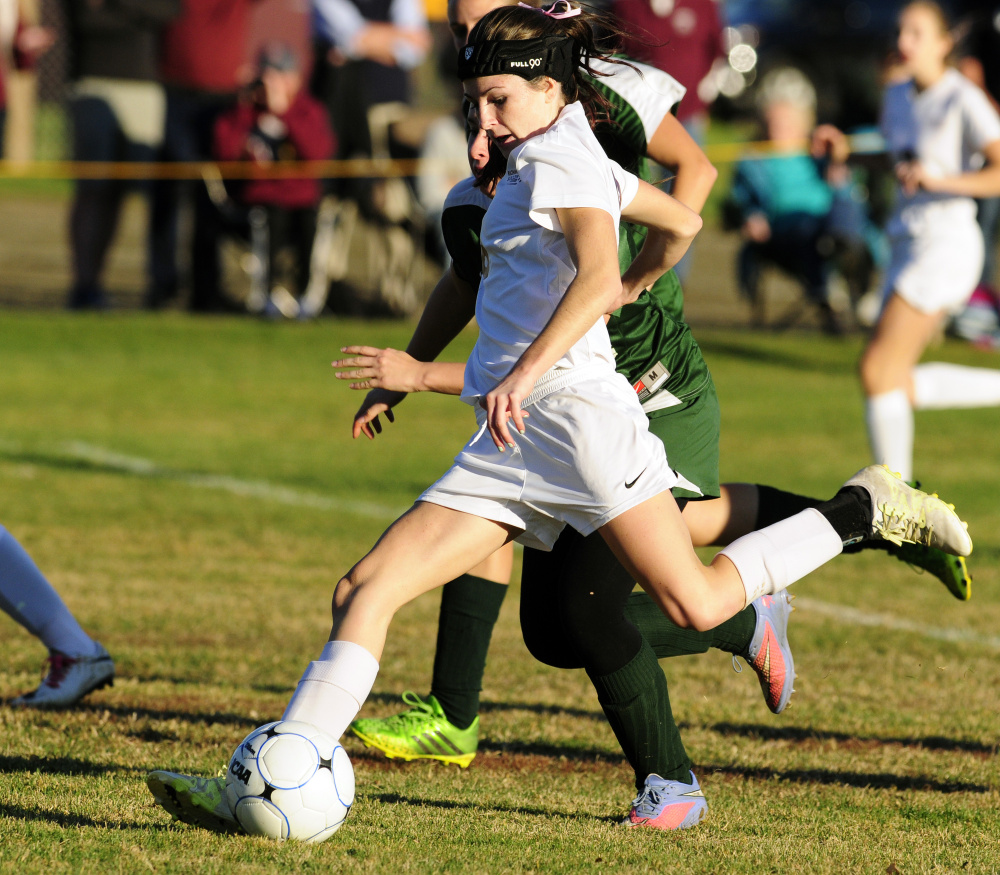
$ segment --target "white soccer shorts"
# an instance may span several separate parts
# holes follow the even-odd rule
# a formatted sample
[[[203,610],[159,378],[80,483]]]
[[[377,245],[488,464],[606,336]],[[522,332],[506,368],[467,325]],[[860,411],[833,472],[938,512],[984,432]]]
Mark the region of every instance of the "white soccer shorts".
[[[925,313],[958,312],[965,304],[978,284],[983,266],[984,250],[982,235],[977,225],[972,221],[955,223],[951,228],[938,228],[933,232],[926,231],[912,236],[897,237],[892,240],[891,259],[885,277],[885,296],[895,292],[915,308]]]
[[[524,529],[517,540],[523,544],[549,551],[566,523],[586,536],[618,515],[675,486],[680,478],[668,466],[663,445],[650,431],[634,390],[623,376],[614,376],[588,377],[542,397],[527,407],[526,435],[519,435],[510,427],[516,447],[499,453],[485,425],[485,411],[476,407],[480,429],[458,455],[452,468],[417,499]]]

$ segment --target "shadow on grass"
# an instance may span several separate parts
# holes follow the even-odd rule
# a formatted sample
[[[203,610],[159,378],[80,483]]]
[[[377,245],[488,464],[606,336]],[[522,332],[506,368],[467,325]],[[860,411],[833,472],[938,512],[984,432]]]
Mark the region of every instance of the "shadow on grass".
[[[479,743],[475,763],[478,770],[491,771],[517,770],[542,760],[560,764],[571,764],[599,766],[618,766],[625,762],[623,754],[605,749],[572,747],[563,745],[532,742],[497,742],[482,738]],[[403,762],[398,759],[390,759],[374,749],[365,748],[352,751],[350,755],[353,761],[364,761],[374,766],[397,768]],[[425,760],[430,764],[437,761]]]
[[[870,773],[835,770],[808,769],[783,770],[764,768],[753,768],[704,764],[700,768],[703,774],[724,775],[759,781],[781,780],[801,784],[818,784],[907,791],[925,791],[946,794],[963,792],[984,794],[992,792],[989,786],[974,783],[942,781],[925,776],[905,776],[888,773]]]
[[[812,742],[835,741],[849,749],[862,749],[883,746],[901,746],[936,751],[952,751],[968,753],[983,757],[995,755],[1000,749],[1000,745],[953,739],[937,736],[903,738],[850,735],[846,733],[795,727],[777,727],[760,724],[746,724],[718,723],[707,727],[720,735],[758,738],[764,740],[783,740],[804,743]]]
[[[36,773],[70,776],[97,776],[108,773],[140,775],[145,774],[145,770],[119,764],[100,764],[74,758],[62,757],[20,756],[0,756],[0,774],[8,774],[17,772]]]
[[[472,802],[423,798],[395,793],[379,793],[369,794],[359,793],[359,797],[389,805],[403,804],[409,806],[425,807],[446,810],[470,810],[481,811],[485,809],[501,813],[560,819],[571,821],[583,821],[592,822],[606,818],[596,818],[590,813],[570,813],[557,811],[549,808],[539,808],[517,805],[484,805],[482,801]]]
[[[498,702],[482,701],[480,705],[480,714],[522,711],[541,715],[556,716],[565,716],[606,722],[603,712],[599,711],[539,703],[507,702]],[[399,694],[391,693],[372,693],[366,701],[398,706],[401,711],[403,707]]]
[[[171,824],[139,823],[122,821],[96,820],[87,816],[55,811],[50,811],[24,808],[17,806],[0,803],[0,816],[27,821],[46,821],[61,827],[71,827],[75,828],[86,827],[108,830],[166,830],[171,828]]]
[[[73,711],[90,711],[96,714],[107,713],[123,719],[142,718],[166,721],[174,720],[191,724],[216,724],[241,726],[250,729],[258,724],[257,719],[244,714],[237,714],[222,712],[208,712],[198,713],[191,710],[145,708],[132,706],[114,706],[82,703],[74,706]],[[148,740],[164,740],[157,738],[149,738]],[[147,730],[140,730],[140,738],[142,733]],[[164,736],[169,740],[170,736]]]

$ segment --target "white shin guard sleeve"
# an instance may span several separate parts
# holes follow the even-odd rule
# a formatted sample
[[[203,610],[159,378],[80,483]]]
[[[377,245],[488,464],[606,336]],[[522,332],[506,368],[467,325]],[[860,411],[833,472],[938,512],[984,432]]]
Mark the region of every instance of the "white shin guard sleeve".
[[[913,411],[906,390],[898,389],[867,398],[865,413],[873,459],[876,464],[883,464],[901,475],[903,480],[912,480],[912,464],[914,433]]]
[[[988,368],[977,368],[942,362],[931,362],[917,365],[913,371],[915,408],[922,410],[987,407],[1000,405],[1000,370]]]
[[[282,717],[283,720],[294,720],[313,724],[339,739],[356,716],[371,690],[380,665],[373,655],[362,646],[349,641],[330,641],[324,648],[319,660],[311,662],[302,677]]]
[[[746,603],[749,604],[760,596],[780,591],[841,553],[843,545],[839,536],[823,515],[817,509],[807,509],[791,517],[740,538],[719,552],[736,565],[746,592]]]

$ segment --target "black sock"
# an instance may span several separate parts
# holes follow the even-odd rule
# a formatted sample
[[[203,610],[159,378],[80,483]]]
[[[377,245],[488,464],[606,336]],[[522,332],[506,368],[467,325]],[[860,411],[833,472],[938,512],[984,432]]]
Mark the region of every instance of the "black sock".
[[[442,592],[436,650],[432,678],[431,692],[438,701],[449,721],[459,728],[467,728],[476,718],[479,708],[479,697],[492,632],[508,587],[486,579],[466,574],[445,585]]]
[[[654,772],[665,779],[690,783],[691,764],[671,711],[666,679],[649,644],[643,641],[636,656],[623,667],[609,675],[595,676],[588,671],[604,711],[626,757],[635,772],[637,790],[641,790],[647,776]]]
[[[852,544],[868,539],[871,533],[873,511],[869,492],[860,486],[849,486],[841,489],[832,499],[817,506],[819,510],[835,530],[844,544]]]
[[[757,484],[758,496],[758,510],[754,528],[758,530],[792,516],[806,509],[816,507],[821,504],[820,500],[788,492],[764,485]]]

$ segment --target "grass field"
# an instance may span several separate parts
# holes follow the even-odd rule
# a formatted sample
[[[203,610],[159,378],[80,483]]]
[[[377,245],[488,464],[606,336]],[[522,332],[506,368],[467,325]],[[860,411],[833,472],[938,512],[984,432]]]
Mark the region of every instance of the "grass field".
[[[146,792],[144,774],[157,767],[214,775],[253,726],[278,717],[293,685],[327,638],[331,586],[395,515],[444,469],[471,429],[469,411],[451,398],[416,397],[401,406],[396,425],[374,444],[350,441],[349,421],[361,397],[335,382],[327,364],[345,342],[404,345],[410,325],[338,322],[297,325],[123,314],[91,317],[7,312],[0,319],[0,521],[24,544],[84,624],[116,656],[119,680],[71,712],[40,713],[0,707],[0,872],[421,872],[986,873],[1000,871],[1000,777],[997,718],[1000,701],[1000,463],[996,451],[1000,412],[918,414],[917,475],[959,506],[975,539],[973,602],[957,603],[937,582],[880,555],[842,558],[794,587],[800,599],[790,632],[800,678],[790,709],[778,718],[768,714],[751,671],[736,675],[722,653],[665,663],[673,705],[710,804],[708,821],[680,835],[626,830],[618,825],[633,794],[631,777],[583,672],[559,672],[532,662],[519,638],[516,590],[505,604],[485,680],[481,752],[468,771],[434,764],[396,765],[346,740],[358,777],[358,799],[347,825],[327,843],[313,847],[212,834],[172,822]],[[868,458],[853,367],[862,341],[699,331],[724,407],[722,476],[828,496]],[[437,603],[433,594],[406,608],[396,620],[367,714],[390,714],[404,688],[427,692]],[[0,697],[33,688],[44,653],[37,641],[0,615]],[[940,357],[966,363],[999,364],[994,356],[949,343]],[[455,355],[468,351],[472,335],[461,338]]]

